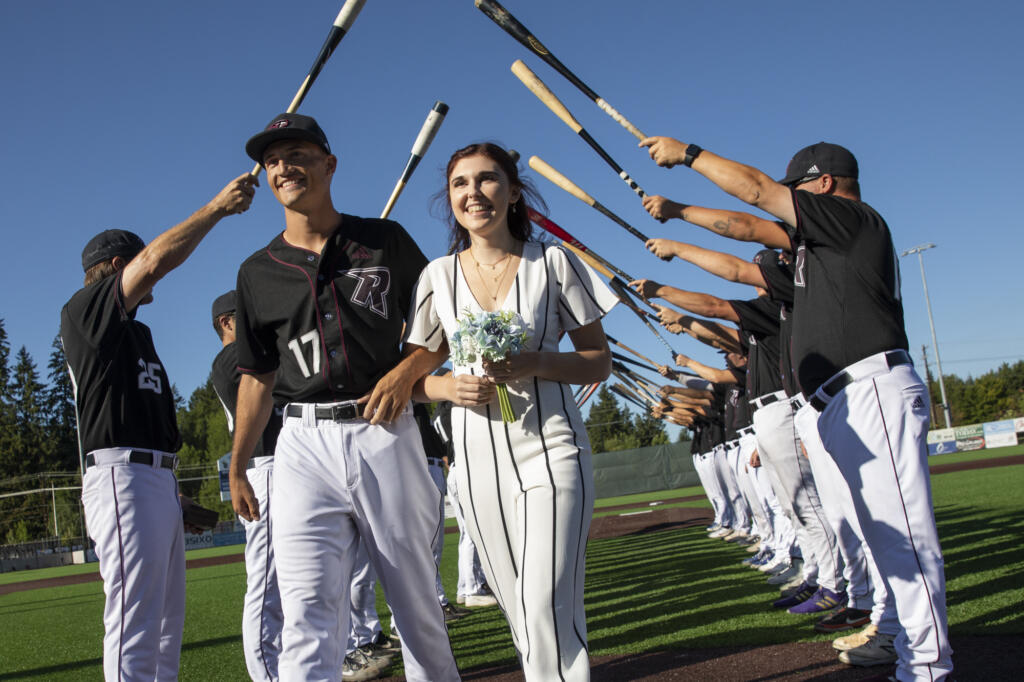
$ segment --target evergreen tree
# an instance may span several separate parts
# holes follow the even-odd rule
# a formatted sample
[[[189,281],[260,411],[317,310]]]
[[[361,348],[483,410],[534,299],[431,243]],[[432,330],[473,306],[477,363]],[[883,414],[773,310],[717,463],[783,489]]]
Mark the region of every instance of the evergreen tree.
[[[22,347],[17,354],[8,387],[13,425],[13,440],[10,454],[14,460],[10,463],[16,474],[38,473],[45,459],[45,452],[47,448],[46,425],[44,408],[45,402],[45,386],[40,382],[36,366],[26,348]]]
[[[648,412],[635,415],[633,421],[632,433],[635,434],[640,447],[645,447],[655,445],[667,444],[669,440],[663,421],[654,417]]]
[[[9,366],[10,348],[3,319],[0,319],[0,480],[17,475],[18,470],[11,456],[14,436],[14,422],[9,390],[10,374]]]
[[[614,448],[608,447],[608,442],[628,432],[630,423],[628,412],[620,406],[614,394],[603,383],[598,392],[597,401],[592,405],[585,424],[593,453],[608,451]]]
[[[80,467],[76,427],[76,414],[73,390],[61,341],[59,335],[53,339],[48,366],[49,385],[45,390],[44,395],[45,415],[52,453],[46,468],[55,471],[78,471]]]

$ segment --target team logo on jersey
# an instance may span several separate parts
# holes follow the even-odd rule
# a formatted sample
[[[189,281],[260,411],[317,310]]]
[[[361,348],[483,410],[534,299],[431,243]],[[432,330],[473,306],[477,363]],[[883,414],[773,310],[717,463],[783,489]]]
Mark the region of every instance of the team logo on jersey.
[[[390,289],[391,280],[389,267],[371,267],[346,270],[339,270],[339,273],[359,281],[350,299],[355,305],[367,308],[383,318],[388,319],[387,295]]]
[[[801,287],[806,287],[806,276],[805,272],[806,262],[806,248],[804,244],[801,244],[797,249],[796,256],[796,260],[794,268],[794,286]]]

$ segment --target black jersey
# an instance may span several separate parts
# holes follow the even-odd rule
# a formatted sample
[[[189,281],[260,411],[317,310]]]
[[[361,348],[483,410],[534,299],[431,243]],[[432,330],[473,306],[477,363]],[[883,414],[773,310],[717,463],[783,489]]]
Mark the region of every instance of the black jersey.
[[[725,441],[730,441],[739,438],[738,430],[749,425],[751,413],[743,381],[739,383],[726,385],[723,409],[723,421],[725,432]]]
[[[260,374],[277,371],[274,402],[327,402],[359,398],[370,391],[376,382],[400,361],[400,336],[416,282],[427,261],[412,238],[395,222],[344,215],[320,254],[287,244],[282,234],[242,263],[236,285],[239,371]]]
[[[728,301],[739,318],[740,334],[747,351],[748,362],[746,370],[746,396],[748,400],[778,391],[782,389],[779,367],[780,340],[779,335],[779,312],[780,304],[766,296],[746,301]]]
[[[413,403],[413,415],[417,423],[423,445],[424,451],[428,459],[432,458],[441,459],[446,455],[446,449],[445,444],[433,425],[430,413],[425,404],[421,403]]]
[[[901,298],[898,261],[888,226],[878,213],[865,203],[831,195],[817,195],[802,191],[792,191],[797,225],[790,232],[795,254],[793,341],[793,358],[799,387],[808,399],[821,384],[842,369],[864,358],[883,351],[908,348]]]
[[[764,250],[755,255],[755,260],[766,282],[769,297],[780,304],[779,313],[779,362],[778,369],[782,388],[790,398],[799,392],[796,381],[792,359],[792,310],[794,295],[794,270],[791,262],[783,258],[781,253],[770,250]]]
[[[126,310],[121,284],[121,273],[116,273],[75,293],[62,309],[60,333],[75,395],[80,446],[82,455],[98,449],[116,447],[129,447],[176,452],[181,445],[171,384],[157,355],[149,328],[134,319],[136,310]]]
[[[234,428],[238,391],[241,375],[237,367],[237,345],[233,342],[223,347],[214,359],[211,373],[214,389],[225,411],[229,431],[234,434]],[[283,419],[283,407],[275,405],[268,420],[267,424],[253,452],[253,456],[273,456]]]

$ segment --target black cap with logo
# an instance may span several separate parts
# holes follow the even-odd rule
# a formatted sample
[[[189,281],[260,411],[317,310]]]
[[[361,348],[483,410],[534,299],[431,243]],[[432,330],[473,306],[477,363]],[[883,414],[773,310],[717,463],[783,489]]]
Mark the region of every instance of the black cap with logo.
[[[797,152],[787,166],[786,176],[778,181],[780,184],[791,186],[827,174],[835,176],[858,179],[859,172],[857,160],[850,151],[839,145],[824,142],[820,142],[804,148]]]
[[[327,137],[316,121],[311,117],[294,113],[284,113],[277,116],[267,125],[265,129],[248,140],[245,146],[245,150],[248,156],[258,163],[262,163],[265,150],[272,144],[281,140],[292,139],[304,140],[316,144],[329,154],[331,153]]]

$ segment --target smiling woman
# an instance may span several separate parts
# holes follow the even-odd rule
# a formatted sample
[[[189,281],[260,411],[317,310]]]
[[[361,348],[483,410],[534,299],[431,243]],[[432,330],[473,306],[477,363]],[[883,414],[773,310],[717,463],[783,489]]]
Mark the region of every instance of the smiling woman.
[[[572,252],[531,241],[526,197],[534,194],[523,182],[509,153],[494,144],[472,144],[455,152],[448,164],[444,196],[452,230],[450,255],[430,263],[419,278],[406,343],[436,351],[445,339],[452,340],[465,318],[497,311],[521,318],[528,338],[521,352],[495,361],[474,362],[459,356],[451,375],[426,377],[417,387],[420,400],[452,400],[452,429],[458,465],[454,470],[470,535],[478,546],[487,581],[506,614],[527,680],[589,680],[586,627],[583,599],[584,554],[594,499],[589,441],[568,385],[601,381],[610,373],[610,354],[600,321],[618,299]],[[495,397],[495,384],[505,384],[511,405],[504,422]],[[559,352],[559,338],[567,331],[575,350]]]

